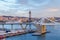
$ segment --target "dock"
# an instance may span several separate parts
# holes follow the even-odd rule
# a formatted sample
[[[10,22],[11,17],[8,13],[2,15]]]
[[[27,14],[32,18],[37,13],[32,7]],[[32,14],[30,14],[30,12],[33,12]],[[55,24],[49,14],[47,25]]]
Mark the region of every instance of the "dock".
[[[12,30],[12,31],[7,33],[4,31],[0,31],[0,39],[2,39],[14,36],[21,35],[34,32],[36,31],[31,31],[19,30]]]

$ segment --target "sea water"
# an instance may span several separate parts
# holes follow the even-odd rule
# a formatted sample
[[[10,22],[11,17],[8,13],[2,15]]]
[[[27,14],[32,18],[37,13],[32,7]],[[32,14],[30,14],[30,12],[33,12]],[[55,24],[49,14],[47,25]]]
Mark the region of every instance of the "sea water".
[[[60,25],[50,25],[46,26],[47,31],[48,31],[50,32],[40,36],[32,36],[32,33],[21,35],[11,37],[4,39],[7,40],[60,40]],[[14,29],[19,27],[20,28],[17,24],[16,26],[15,24]],[[35,29],[35,27],[33,26],[30,27],[33,29]],[[5,29],[7,27],[9,30],[9,26],[6,26]],[[29,27],[28,26],[28,28],[29,28]]]

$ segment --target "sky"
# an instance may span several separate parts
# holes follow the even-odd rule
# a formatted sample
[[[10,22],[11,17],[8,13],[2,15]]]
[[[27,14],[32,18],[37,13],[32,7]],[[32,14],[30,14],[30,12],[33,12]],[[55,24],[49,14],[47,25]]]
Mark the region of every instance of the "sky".
[[[31,10],[32,17],[51,17],[55,16],[56,17],[60,17],[60,0],[0,0],[0,15],[3,16],[1,15],[14,16],[18,16],[22,17],[20,16],[24,17],[28,17],[29,15],[29,10]]]

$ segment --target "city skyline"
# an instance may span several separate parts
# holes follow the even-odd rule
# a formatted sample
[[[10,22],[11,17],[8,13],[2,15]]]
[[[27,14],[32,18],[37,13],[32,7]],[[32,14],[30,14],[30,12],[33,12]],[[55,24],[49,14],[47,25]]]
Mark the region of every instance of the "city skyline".
[[[60,7],[59,3],[60,5],[60,0],[37,0],[39,1],[35,0],[0,0],[0,15],[6,15],[11,16],[9,15],[14,16],[23,16],[28,17],[30,15],[28,14],[29,12],[30,9],[32,13],[32,17],[46,17],[53,16],[60,17]]]

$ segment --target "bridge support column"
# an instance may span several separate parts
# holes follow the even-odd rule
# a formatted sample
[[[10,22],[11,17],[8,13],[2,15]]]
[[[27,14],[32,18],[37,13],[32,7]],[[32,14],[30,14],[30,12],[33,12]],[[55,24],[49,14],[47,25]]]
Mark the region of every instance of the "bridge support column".
[[[25,28],[21,23],[21,26],[22,30],[26,30],[27,25],[26,23]]]
[[[2,29],[4,32],[4,24],[2,24]]]
[[[47,26],[43,25],[41,27],[41,34],[46,33],[46,27]]]
[[[11,30],[13,30],[13,24],[11,24]]]
[[[35,35],[40,35],[46,33],[46,26],[44,25],[36,24],[37,29],[36,33],[32,34]]]

